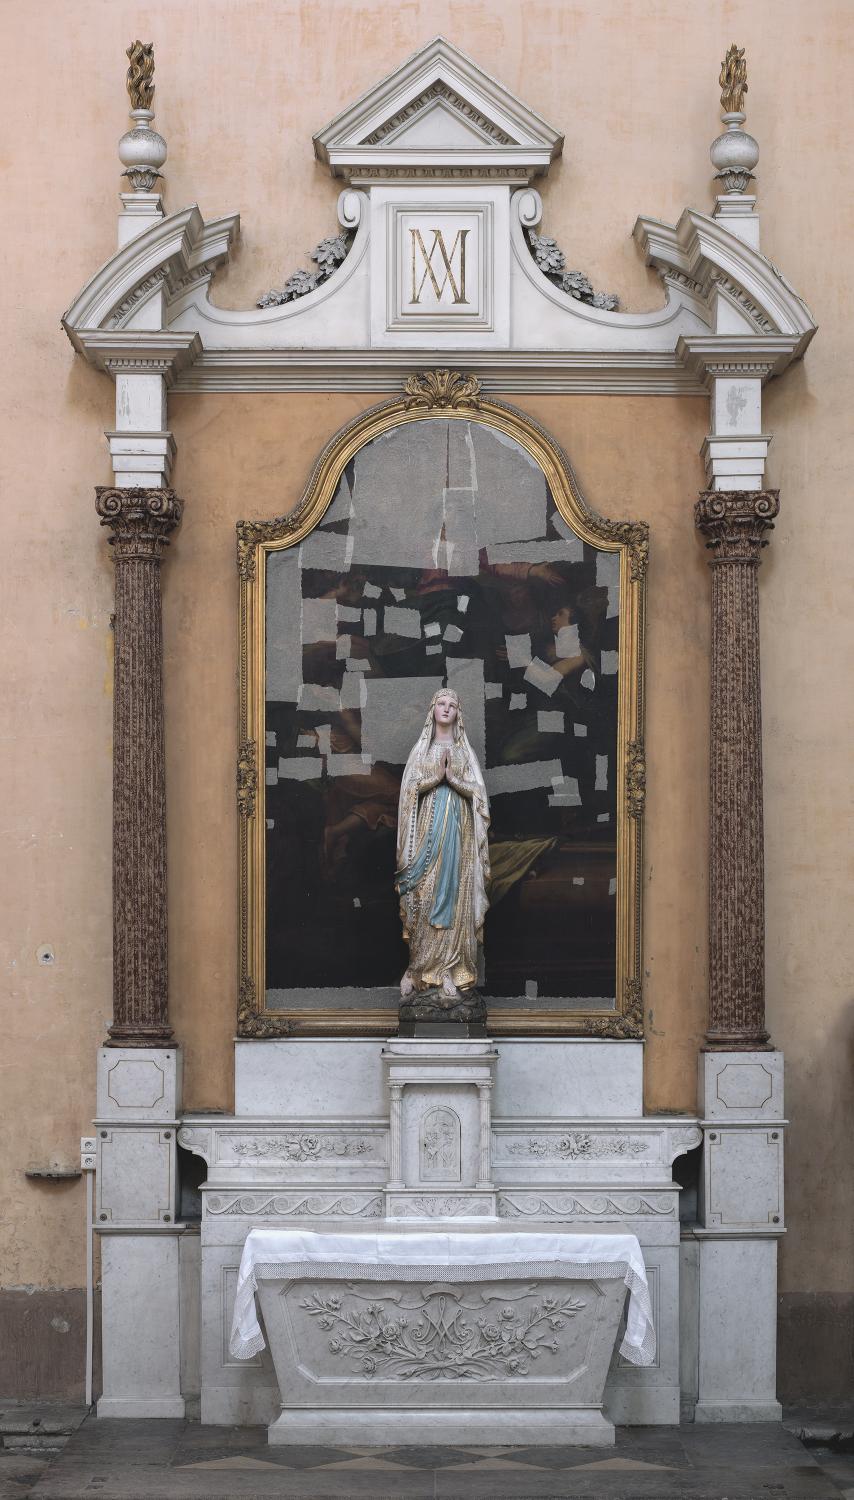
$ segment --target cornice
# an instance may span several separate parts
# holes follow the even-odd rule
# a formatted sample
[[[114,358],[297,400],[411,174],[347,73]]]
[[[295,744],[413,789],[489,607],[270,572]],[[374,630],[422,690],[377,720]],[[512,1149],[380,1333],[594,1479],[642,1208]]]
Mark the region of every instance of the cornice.
[[[82,350],[79,332],[105,328],[113,314],[130,298],[155,276],[164,281],[168,290],[176,290],[187,277],[198,271],[210,275],[229,254],[231,246],[239,232],[239,214],[231,214],[205,223],[197,206],[193,205],[162,220],[137,236],[113,255],[94,275],[71,304],[62,319],[62,324],[75,347]]]
[[[135,371],[139,373],[159,373],[165,377],[169,386],[173,385],[179,372],[191,365],[202,353],[202,340],[197,332],[180,332],[168,330],[112,330],[84,329],[78,331],[74,340],[76,346],[94,366],[113,375]]]
[[[696,378],[708,387],[716,377],[729,376],[760,379],[764,383],[768,378],[781,374],[798,354],[800,341],[796,335],[716,335],[681,335],[676,346],[676,356]]]
[[[436,364],[436,350],[320,349],[233,349],[205,349],[193,363],[181,371],[176,382],[177,392],[286,392],[290,391],[398,393],[412,370]],[[479,378],[487,394],[601,394],[695,396],[705,394],[704,382],[672,352],[512,351],[466,351],[452,357]]]

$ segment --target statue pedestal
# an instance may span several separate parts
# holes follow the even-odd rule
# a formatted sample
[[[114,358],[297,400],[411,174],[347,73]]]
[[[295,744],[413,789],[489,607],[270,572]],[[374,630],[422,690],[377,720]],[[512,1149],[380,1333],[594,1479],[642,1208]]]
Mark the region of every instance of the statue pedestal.
[[[497,1054],[490,1039],[445,1040],[398,1038],[388,1040],[382,1054],[390,1098],[389,1176],[384,1194],[387,1218],[425,1219],[497,1217],[496,1197],[491,1177],[491,1102]]]

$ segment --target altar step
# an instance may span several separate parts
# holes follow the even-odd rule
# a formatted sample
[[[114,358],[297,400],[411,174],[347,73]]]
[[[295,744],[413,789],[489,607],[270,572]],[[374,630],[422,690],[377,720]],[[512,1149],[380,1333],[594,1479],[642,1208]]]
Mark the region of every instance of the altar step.
[[[0,1453],[19,1453],[45,1457],[59,1453],[90,1411],[87,1406],[55,1403],[31,1404],[0,1403]]]

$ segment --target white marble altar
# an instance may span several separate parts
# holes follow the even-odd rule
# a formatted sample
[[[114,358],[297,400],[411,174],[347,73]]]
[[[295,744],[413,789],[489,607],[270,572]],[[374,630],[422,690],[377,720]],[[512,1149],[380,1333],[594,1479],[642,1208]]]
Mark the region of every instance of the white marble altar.
[[[293,1039],[235,1042],[237,1085],[234,1116],[184,1116],[178,1144],[204,1158],[208,1172],[202,1188],[202,1419],[209,1422],[271,1421],[278,1406],[277,1381],[267,1349],[245,1363],[235,1360],[228,1347],[240,1259],[250,1230],[289,1224],[309,1229],[373,1228],[405,1204],[398,1226],[416,1232],[427,1224],[477,1232],[486,1226],[471,1200],[488,1196],[495,1230],[636,1235],[646,1263],[658,1344],[653,1364],[641,1368],[612,1351],[604,1403],[609,1420],[653,1422],[677,1421],[680,1407],[679,1340],[679,1190],[671,1170],[675,1157],[700,1145],[701,1132],[692,1118],[642,1115],[642,1043],[571,1039],[444,1042]],[[423,1113],[453,1107],[460,1123],[460,1181],[420,1181],[419,1132]],[[482,1120],[478,1085],[495,1081],[489,1097],[489,1187],[478,1189]],[[392,1176],[390,1082],[400,1086],[401,1176]],[[469,1111],[444,1096],[448,1086],[471,1094]],[[406,1111],[402,1103],[410,1089],[421,1110]]]
[[[655,1337],[643,1257],[636,1237],[630,1235],[410,1230],[346,1232],[255,1229],[248,1236],[241,1256],[229,1349],[235,1359],[253,1358],[266,1343],[253,1306],[258,1295],[281,1393],[281,1414],[269,1428],[270,1443],[384,1443],[398,1427],[403,1435],[415,1420],[420,1442],[613,1443],[614,1426],[602,1416],[603,1390],[627,1287],[630,1296],[621,1352],[632,1365],[648,1365],[654,1359]]]

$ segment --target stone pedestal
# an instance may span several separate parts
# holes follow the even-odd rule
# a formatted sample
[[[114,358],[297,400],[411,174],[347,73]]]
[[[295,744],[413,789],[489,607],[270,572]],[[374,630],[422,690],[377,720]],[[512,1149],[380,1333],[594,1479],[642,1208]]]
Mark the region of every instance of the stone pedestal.
[[[186,1408],[181,1390],[181,1227],[178,1223],[177,1134],[181,1104],[181,1060],[178,1048],[103,1048],[98,1056],[96,1139],[97,1151],[95,1226],[101,1235],[103,1392],[97,1406],[99,1417],[182,1417]]]
[[[186,1411],[181,1389],[179,1238],[175,1234],[165,1235],[132,1233],[102,1237],[102,1335],[103,1391],[97,1406],[98,1417],[149,1418],[182,1418]]]
[[[780,1421],[783,1412],[776,1398],[776,1300],[777,1239],[784,1231],[783,1178],[783,1057],[778,1051],[706,1052],[700,1055],[699,1090],[703,1143],[696,1239],[697,1372],[695,1420],[699,1422]]]
[[[693,1417],[697,1423],[782,1421],[782,1408],[776,1397],[776,1276],[777,1242],[775,1237],[758,1238],[709,1235],[699,1231],[699,1329],[698,1400]]]
[[[391,1039],[382,1052],[390,1099],[389,1172],[385,1195],[387,1217],[424,1219],[498,1216],[491,1170],[491,1102],[497,1054],[490,1040],[442,1041]]]

